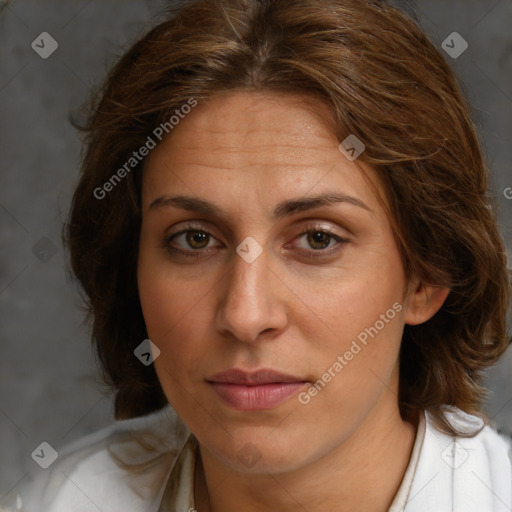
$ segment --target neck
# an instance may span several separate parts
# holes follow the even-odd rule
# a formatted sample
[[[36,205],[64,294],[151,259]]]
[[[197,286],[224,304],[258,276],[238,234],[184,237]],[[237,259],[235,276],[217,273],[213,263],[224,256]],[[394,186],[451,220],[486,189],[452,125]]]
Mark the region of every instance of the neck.
[[[408,465],[415,440],[418,422],[417,414],[410,422],[402,420],[397,407],[392,414],[383,415],[383,411],[374,409],[353,435],[327,455],[314,463],[290,473],[270,474],[247,474],[235,473],[214,458],[200,445],[200,457],[196,465],[195,486],[196,512],[252,512],[302,510],[317,512],[328,510],[387,512],[399,488]]]

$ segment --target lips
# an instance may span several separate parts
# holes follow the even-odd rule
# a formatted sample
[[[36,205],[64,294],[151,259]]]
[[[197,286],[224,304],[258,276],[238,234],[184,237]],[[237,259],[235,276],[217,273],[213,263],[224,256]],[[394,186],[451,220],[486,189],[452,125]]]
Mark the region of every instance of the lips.
[[[269,369],[263,369],[253,372],[247,372],[237,369],[231,369],[224,372],[217,373],[206,380],[213,382],[232,384],[256,385],[276,383],[307,382],[303,378],[292,376]]]
[[[219,398],[226,404],[235,409],[244,411],[269,409],[290,398],[306,385],[308,381],[300,377],[293,376],[269,369],[263,369],[253,372],[247,372],[237,369],[231,369],[211,376],[207,380]]]

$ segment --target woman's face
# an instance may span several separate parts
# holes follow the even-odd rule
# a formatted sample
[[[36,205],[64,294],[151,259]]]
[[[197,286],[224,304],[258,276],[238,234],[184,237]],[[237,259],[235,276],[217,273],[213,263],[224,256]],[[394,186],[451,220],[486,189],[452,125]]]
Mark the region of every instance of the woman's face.
[[[149,338],[162,351],[153,364],[168,400],[205,449],[229,468],[246,472],[294,470],[311,464],[360,431],[397,417],[398,357],[403,325],[410,320],[403,267],[388,219],[360,169],[358,160],[350,161],[339,149],[337,140],[319,118],[301,104],[298,97],[258,93],[233,92],[216,95],[207,104],[195,107],[147,158],[144,169],[142,199],[143,210],[138,269],[139,292]],[[318,102],[313,109],[321,116],[330,116],[328,108]],[[245,375],[268,369],[288,377],[260,372],[260,380]],[[230,376],[218,375],[233,369],[241,371]],[[326,202],[324,197],[337,195],[337,201]]]

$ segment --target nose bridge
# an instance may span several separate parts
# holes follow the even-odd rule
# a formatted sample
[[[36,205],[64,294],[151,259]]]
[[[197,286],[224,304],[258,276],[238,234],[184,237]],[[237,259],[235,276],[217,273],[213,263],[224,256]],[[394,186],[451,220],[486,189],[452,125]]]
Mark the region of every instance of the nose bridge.
[[[237,253],[234,258],[232,269],[226,283],[226,304],[233,313],[243,313],[246,321],[251,321],[251,317],[256,317],[256,313],[266,306],[266,296],[269,292],[268,285],[268,258],[264,251],[254,259],[250,258],[251,252],[255,249],[243,243],[237,249]]]
[[[220,330],[229,331],[240,340],[248,342],[255,341],[260,332],[273,328],[278,328],[282,326],[285,316],[277,297],[272,294],[276,291],[272,288],[272,273],[269,263],[268,253],[253,241],[245,239],[237,248],[237,252],[234,256],[232,267],[225,277],[220,300],[218,315],[218,326]]]

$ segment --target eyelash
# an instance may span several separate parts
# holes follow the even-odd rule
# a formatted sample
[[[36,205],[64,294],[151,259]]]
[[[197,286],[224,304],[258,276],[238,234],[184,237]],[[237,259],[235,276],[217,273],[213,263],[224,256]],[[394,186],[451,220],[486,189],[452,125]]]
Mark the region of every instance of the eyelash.
[[[331,255],[336,250],[336,246],[340,245],[343,246],[351,241],[346,238],[342,237],[318,225],[309,225],[295,238],[299,238],[311,233],[322,233],[333,239],[338,243],[328,249],[313,249],[307,252],[301,251],[302,256],[311,260],[320,258],[324,258]],[[215,239],[207,230],[203,225],[185,225],[184,229],[165,237],[162,243],[162,247],[167,250],[170,254],[180,254],[190,258],[199,258],[204,256],[205,251],[208,252],[208,249],[200,249],[187,251],[182,249],[171,246],[171,242],[177,237],[190,232],[203,233]]]

